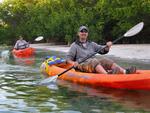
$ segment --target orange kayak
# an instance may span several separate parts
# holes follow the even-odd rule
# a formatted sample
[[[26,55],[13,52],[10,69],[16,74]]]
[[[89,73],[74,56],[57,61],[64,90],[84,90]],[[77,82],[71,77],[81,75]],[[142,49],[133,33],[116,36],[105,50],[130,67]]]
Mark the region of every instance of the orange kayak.
[[[76,71],[73,69],[69,71],[60,76],[59,79],[65,80],[80,84],[93,86],[94,87],[106,87],[122,89],[137,90],[150,90],[150,70],[137,70],[137,73],[135,74],[105,74],[89,73],[85,73]],[[53,65],[49,66],[45,61],[41,66],[41,71],[42,73],[47,75],[48,77],[53,76],[59,74],[64,71],[68,68],[70,67],[70,66],[63,63],[55,65]]]
[[[12,54],[15,56],[13,57],[22,58],[27,58],[33,56],[35,53],[35,49],[30,47],[28,48],[18,50],[14,49],[13,48]]]

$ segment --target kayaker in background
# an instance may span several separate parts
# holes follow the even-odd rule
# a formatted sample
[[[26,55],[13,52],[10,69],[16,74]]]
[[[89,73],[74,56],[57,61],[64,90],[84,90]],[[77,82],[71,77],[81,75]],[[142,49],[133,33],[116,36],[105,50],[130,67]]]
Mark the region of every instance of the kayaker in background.
[[[29,47],[29,43],[24,40],[22,36],[19,36],[19,40],[17,40],[15,46],[14,47],[16,50],[28,48]]]
[[[95,56],[91,58],[87,59],[87,60],[80,64],[78,62],[82,60],[82,59],[95,52],[99,49],[102,50],[98,53],[101,54],[107,54],[112,45],[112,42],[110,41],[106,43],[107,47],[105,49],[101,49],[104,47],[102,45],[98,45],[97,43],[89,41],[88,38],[89,29],[85,26],[81,26],[79,29],[77,34],[77,38],[75,42],[73,43],[72,44],[66,57],[66,59],[67,63],[71,64],[75,66],[77,70],[84,72],[93,73],[99,73],[106,74],[110,73],[115,74],[129,74],[136,73],[136,67],[133,67],[133,66],[127,69],[125,69],[116,64],[115,62],[107,58],[96,58]]]

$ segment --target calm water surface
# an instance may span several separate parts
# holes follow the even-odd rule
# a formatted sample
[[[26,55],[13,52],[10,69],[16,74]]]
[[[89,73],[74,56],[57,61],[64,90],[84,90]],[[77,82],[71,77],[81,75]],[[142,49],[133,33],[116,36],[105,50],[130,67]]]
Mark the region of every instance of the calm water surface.
[[[0,113],[58,113],[150,113],[150,92],[139,91],[117,90],[116,89],[100,88],[96,89],[91,87],[75,84],[68,82],[58,80],[56,85],[52,86],[38,86],[37,83],[43,79],[43,75],[40,72],[39,67],[44,59],[45,56],[50,55],[56,55],[60,57],[64,57],[64,53],[50,51],[38,50],[36,52],[36,56],[30,59],[24,59],[26,60],[18,59],[14,59],[9,53],[8,49],[1,49],[0,52],[1,56],[0,61],[0,101]],[[116,62],[125,67],[132,65],[134,65],[141,69],[150,69],[150,61],[143,61],[123,59],[113,58]]]

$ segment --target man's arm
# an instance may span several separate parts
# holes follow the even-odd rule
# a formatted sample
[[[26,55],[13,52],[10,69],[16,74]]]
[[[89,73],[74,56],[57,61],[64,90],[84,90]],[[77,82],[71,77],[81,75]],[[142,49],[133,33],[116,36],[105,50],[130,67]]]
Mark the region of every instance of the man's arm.
[[[112,42],[110,41],[106,43],[106,47],[99,52],[101,54],[107,54],[109,51],[112,45]]]
[[[112,45],[112,42],[110,41],[106,43],[106,46],[99,45],[93,42],[93,44],[95,48],[95,52],[99,51],[99,52],[98,52],[99,54],[107,54],[109,51]],[[100,51],[99,50],[100,50]]]
[[[17,49],[18,49],[18,40],[15,44],[14,48]]]
[[[79,64],[75,61],[76,59],[76,55],[77,51],[75,43],[73,43],[70,48],[67,54],[66,59],[66,63],[68,63],[75,66]]]

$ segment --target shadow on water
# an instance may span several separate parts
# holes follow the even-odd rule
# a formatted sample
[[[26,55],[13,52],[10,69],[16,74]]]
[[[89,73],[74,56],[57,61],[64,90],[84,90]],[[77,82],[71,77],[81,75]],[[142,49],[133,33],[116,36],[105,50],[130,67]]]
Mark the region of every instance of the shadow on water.
[[[36,55],[34,61],[35,61],[32,65],[20,64],[20,60],[17,64],[15,59],[10,56],[6,61],[0,60],[0,66],[1,64],[0,73],[0,112],[13,113],[25,113],[23,112],[32,113],[42,113],[46,112],[51,113],[95,113],[126,112],[132,112],[142,113],[150,111],[150,101],[149,103],[150,97],[150,92],[120,90],[104,88],[98,88],[98,89],[90,87],[80,85],[64,81],[58,80],[56,85],[52,86],[37,86],[37,83],[42,80],[43,75],[40,72],[39,67],[44,60],[46,56],[51,55],[55,55],[59,57],[64,57],[65,53],[51,51],[41,50],[36,50]],[[140,67],[144,69],[148,69],[149,64],[141,63],[133,61],[133,62],[120,59],[114,59],[121,65],[127,67],[130,65],[135,65]]]

